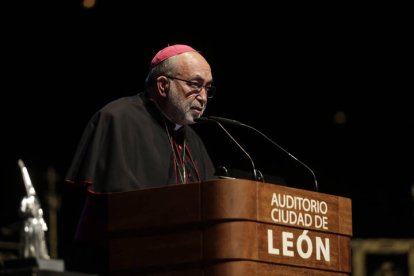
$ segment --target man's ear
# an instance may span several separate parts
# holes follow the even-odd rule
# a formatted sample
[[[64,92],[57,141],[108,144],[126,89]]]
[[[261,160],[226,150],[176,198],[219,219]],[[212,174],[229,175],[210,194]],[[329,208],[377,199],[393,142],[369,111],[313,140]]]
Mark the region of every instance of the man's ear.
[[[167,77],[163,76],[159,76],[156,80],[156,84],[158,93],[161,97],[167,97],[168,92],[170,88],[170,83]]]

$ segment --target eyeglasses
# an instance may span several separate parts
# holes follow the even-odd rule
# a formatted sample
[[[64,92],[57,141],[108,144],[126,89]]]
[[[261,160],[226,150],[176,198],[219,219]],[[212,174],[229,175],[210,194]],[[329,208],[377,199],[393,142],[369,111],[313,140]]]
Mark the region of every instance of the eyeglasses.
[[[199,93],[200,93],[203,88],[204,88],[207,93],[207,97],[209,98],[213,98],[216,92],[216,87],[211,85],[205,86],[204,86],[198,82],[194,81],[185,80],[170,76],[165,75],[167,76],[164,77],[170,78],[169,79],[182,81],[186,83],[190,88]]]

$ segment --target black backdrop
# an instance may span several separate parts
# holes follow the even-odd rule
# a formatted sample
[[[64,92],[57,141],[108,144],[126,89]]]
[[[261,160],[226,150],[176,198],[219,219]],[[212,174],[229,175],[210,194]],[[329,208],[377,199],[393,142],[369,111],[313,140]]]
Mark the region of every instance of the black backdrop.
[[[62,198],[62,207],[59,216],[60,255],[65,255],[77,216],[81,197],[75,191],[66,191],[61,182],[86,122],[95,111],[112,99],[136,93],[142,89],[149,62],[155,52],[169,44],[184,43],[202,51],[211,64],[218,92],[216,97],[210,101],[207,114],[235,119],[259,129],[313,169],[319,181],[320,191],[353,198],[354,237],[358,238],[373,237],[411,237],[414,232],[413,203],[413,142],[414,113],[410,94],[413,90],[409,56],[412,43],[407,33],[407,19],[402,8],[379,6],[361,7],[311,6],[277,7],[260,4],[224,8],[218,5],[186,3],[131,3],[127,1],[99,1],[93,9],[83,9],[79,1],[21,1],[17,3],[2,4],[2,110],[3,181],[0,202],[2,240],[13,239],[6,230],[16,228],[20,201],[24,194],[23,184],[16,160],[21,157],[26,163],[45,210],[47,183],[45,175],[49,167],[55,168],[61,178],[57,188]],[[306,187],[312,186],[312,178],[308,171],[253,132],[229,128],[251,154],[260,169],[267,174],[283,173],[291,186]],[[199,127],[215,161],[226,166],[249,170],[249,161],[216,127]],[[343,113],[346,121],[339,123],[334,118]]]

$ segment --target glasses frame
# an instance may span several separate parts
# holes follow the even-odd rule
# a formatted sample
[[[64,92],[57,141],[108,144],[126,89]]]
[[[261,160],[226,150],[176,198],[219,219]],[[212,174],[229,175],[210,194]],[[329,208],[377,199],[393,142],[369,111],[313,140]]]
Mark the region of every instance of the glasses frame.
[[[164,76],[170,79],[182,81],[186,83],[190,88],[200,93],[203,88],[205,89],[207,96],[207,98],[211,98],[210,99],[214,97],[216,92],[216,87],[211,85],[207,86],[201,85],[199,82],[187,80],[182,79],[167,75]]]

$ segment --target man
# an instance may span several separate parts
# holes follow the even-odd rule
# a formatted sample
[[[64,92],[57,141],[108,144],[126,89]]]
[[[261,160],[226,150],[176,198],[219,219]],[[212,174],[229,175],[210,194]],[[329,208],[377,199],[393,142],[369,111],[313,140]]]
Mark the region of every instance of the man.
[[[183,45],[173,45],[165,48],[158,52],[151,61],[149,73],[146,82],[146,91],[135,96],[121,98],[110,103],[94,115],[87,126],[66,178],[66,183],[83,183],[89,186],[90,190],[96,192],[109,192],[126,191],[144,188],[206,180],[214,177],[214,167],[201,139],[188,125],[193,124],[195,119],[201,117],[206,107],[208,97],[212,97],[216,89],[212,85],[212,76],[210,66],[201,54],[189,46]]]
[[[105,234],[104,209],[97,202],[96,194],[105,194],[113,192],[122,192],[174,184],[181,184],[204,181],[214,178],[214,166],[201,139],[190,127],[205,111],[208,99],[214,95],[215,89],[209,64],[201,54],[188,45],[173,45],[160,50],[151,61],[145,91],[134,96],[120,98],[106,105],[92,117],[85,130],[66,177],[65,182],[72,184],[79,183],[87,185],[89,193],[78,227],[75,239],[76,247],[73,269],[91,272],[105,272],[106,245]]]

